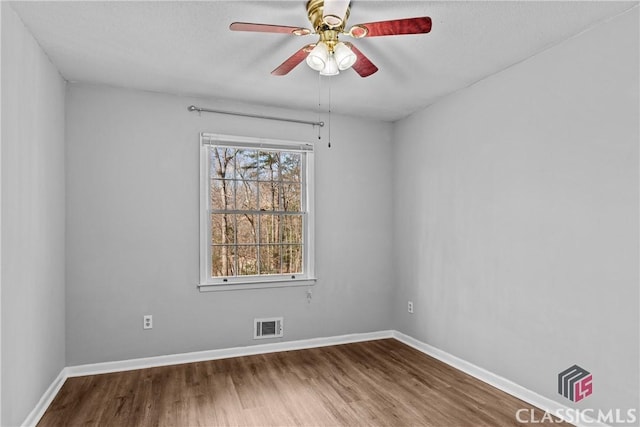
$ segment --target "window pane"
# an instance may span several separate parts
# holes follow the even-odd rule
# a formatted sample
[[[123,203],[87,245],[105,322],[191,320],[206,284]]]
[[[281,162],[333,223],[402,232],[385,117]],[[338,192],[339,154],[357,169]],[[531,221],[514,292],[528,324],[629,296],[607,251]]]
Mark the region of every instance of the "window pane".
[[[257,231],[258,225],[258,219],[257,215],[253,215],[237,214],[237,240],[238,244],[256,244],[258,241]]]
[[[237,210],[249,210],[253,211],[258,210],[258,183],[255,181],[238,181],[236,184]]]
[[[298,183],[287,182],[282,184],[282,210],[290,212],[302,212],[301,205],[301,185],[302,184]]]
[[[211,181],[211,190],[210,194],[211,202],[211,209],[216,210],[231,210],[235,209],[235,182],[231,180],[223,180],[215,179]]]
[[[234,176],[234,162],[237,149],[220,147],[212,147],[210,150],[210,178],[227,179],[232,179]]]
[[[284,215],[282,219],[282,243],[286,243],[303,244],[303,219],[302,215]]]
[[[258,274],[257,253],[257,247],[253,245],[249,246],[241,245],[243,246],[238,246],[238,275],[254,275]]]
[[[258,179],[262,181],[278,181],[279,173],[280,153],[275,151],[273,152],[269,152],[261,151],[259,154],[259,162]]]
[[[282,210],[280,201],[281,197],[281,187],[279,183],[274,181],[267,182],[259,182],[260,199],[260,203],[259,207],[261,211],[278,211]]]
[[[259,163],[258,151],[255,150],[239,149],[236,154],[235,178],[242,180],[257,180],[258,163]]]
[[[302,245],[284,245],[281,247],[282,263],[282,274],[293,274],[302,273],[302,264],[303,254]]]
[[[283,181],[290,182],[300,182],[301,170],[301,163],[302,155],[299,153],[282,152],[280,158],[280,169]]]
[[[280,243],[280,234],[281,218],[279,215],[261,214],[260,217],[260,243],[263,244]]]
[[[218,245],[212,247],[212,277],[229,276],[235,275],[235,247],[231,245],[225,245],[217,246]]]
[[[260,274],[281,274],[280,259],[280,245],[266,245],[259,247],[260,253]]]
[[[235,219],[236,216],[232,214],[211,214],[211,232],[212,244],[230,244],[235,243],[236,228]]]

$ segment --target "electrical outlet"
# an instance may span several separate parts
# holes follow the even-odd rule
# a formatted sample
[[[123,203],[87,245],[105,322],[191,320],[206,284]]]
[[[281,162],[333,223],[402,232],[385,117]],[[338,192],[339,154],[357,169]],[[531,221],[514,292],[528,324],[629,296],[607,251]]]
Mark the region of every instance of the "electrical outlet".
[[[408,301],[408,311],[409,313],[413,313],[414,311],[413,303],[412,301]]]
[[[153,322],[152,315],[144,315],[143,318],[143,329],[152,329],[153,325]]]

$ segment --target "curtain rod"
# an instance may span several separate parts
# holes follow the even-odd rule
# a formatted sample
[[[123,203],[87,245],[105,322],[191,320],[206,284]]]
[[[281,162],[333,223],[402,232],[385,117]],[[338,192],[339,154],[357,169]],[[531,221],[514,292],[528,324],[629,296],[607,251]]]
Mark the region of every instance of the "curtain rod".
[[[210,109],[198,107],[192,105],[188,107],[188,111],[193,112],[205,112],[223,114],[240,116],[245,117],[257,118],[261,119],[283,121],[296,123],[307,124],[314,126],[318,126],[322,127],[326,124],[322,121],[317,121],[319,122],[301,120],[269,116],[244,113]]]

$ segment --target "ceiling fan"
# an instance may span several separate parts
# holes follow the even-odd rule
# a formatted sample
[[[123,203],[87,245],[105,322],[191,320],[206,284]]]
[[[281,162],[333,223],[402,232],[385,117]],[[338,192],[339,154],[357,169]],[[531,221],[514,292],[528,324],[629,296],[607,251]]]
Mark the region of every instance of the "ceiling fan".
[[[356,38],[429,33],[431,29],[431,19],[427,17],[418,17],[383,21],[354,25],[345,31],[346,25],[350,12],[350,0],[309,0],[306,7],[309,20],[312,24],[313,30],[306,28],[255,23],[235,22],[230,25],[230,31],[241,31],[275,33],[303,36],[314,34],[319,35],[318,42],[305,45],[270,73],[279,76],[286,75],[304,60],[312,69],[319,71],[321,75],[334,75],[351,67],[362,77],[367,77],[378,71],[377,67],[356,47],[352,43],[339,41],[339,35],[347,35]]]

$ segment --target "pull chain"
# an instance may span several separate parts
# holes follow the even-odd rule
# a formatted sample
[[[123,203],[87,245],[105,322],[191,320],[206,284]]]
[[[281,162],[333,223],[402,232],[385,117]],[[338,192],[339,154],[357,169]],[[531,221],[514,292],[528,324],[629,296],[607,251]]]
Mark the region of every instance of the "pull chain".
[[[328,148],[331,148],[331,83],[329,80],[328,89],[328,140]]]
[[[330,79],[327,85],[328,93],[328,117],[326,125],[328,126],[328,148],[331,148],[331,82]],[[322,80],[322,75],[318,72],[318,122],[321,122],[321,111]],[[321,126],[318,126],[318,140],[321,140]]]
[[[321,76],[319,72],[318,75],[318,122],[321,122]],[[321,138],[321,127],[322,126],[318,125],[318,139],[320,142]]]

